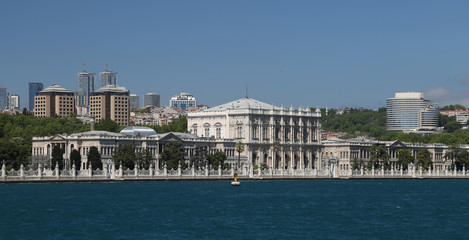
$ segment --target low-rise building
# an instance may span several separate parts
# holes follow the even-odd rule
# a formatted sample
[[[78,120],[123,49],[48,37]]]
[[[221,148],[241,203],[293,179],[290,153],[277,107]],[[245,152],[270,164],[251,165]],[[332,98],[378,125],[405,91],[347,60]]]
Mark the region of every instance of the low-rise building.
[[[124,128],[120,133],[115,133],[103,131],[91,131],[69,135],[65,134],[58,134],[53,136],[43,137],[33,137],[32,154],[32,167],[37,168],[39,164],[47,168],[51,168],[51,159],[52,149],[56,146],[60,146],[63,150],[63,156],[65,163],[65,168],[71,168],[70,157],[70,153],[75,149],[79,151],[81,155],[81,169],[87,169],[88,154],[91,147],[96,147],[101,155],[101,160],[103,164],[108,165],[108,170],[112,164],[112,156],[116,149],[121,145],[131,144],[137,151],[149,150],[152,154],[154,160],[153,165],[161,167],[160,156],[165,144],[178,142],[182,144],[187,165],[195,154],[195,147],[202,147],[206,149],[208,153],[214,153],[218,151],[224,152],[227,156],[225,163],[234,164],[237,158],[235,156],[235,142],[231,140],[220,140],[201,138],[189,133],[175,133],[157,134],[153,129],[146,127],[132,127]]]

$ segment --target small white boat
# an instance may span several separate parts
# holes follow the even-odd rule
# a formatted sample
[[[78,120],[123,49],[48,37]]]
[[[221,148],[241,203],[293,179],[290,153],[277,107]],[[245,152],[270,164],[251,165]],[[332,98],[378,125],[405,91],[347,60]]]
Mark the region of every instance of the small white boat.
[[[238,181],[232,181],[231,184],[233,186],[240,186],[240,182]]]
[[[237,171],[235,171],[234,176],[234,181],[231,182],[231,185],[234,186],[240,186],[240,182],[237,180],[238,176]]]

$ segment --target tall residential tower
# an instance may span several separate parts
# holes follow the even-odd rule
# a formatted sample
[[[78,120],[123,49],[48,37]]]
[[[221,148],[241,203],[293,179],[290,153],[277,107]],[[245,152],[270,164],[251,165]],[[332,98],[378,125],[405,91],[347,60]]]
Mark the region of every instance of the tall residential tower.
[[[77,75],[78,79],[77,92],[76,99],[77,97],[77,106],[87,106],[89,105],[89,101],[90,95],[95,89],[95,73],[91,73],[87,72],[86,73],[85,66],[86,63],[83,63],[83,72],[78,73]]]
[[[117,86],[117,72],[108,71],[108,64],[106,64],[106,67],[105,72],[101,72],[100,75],[100,88],[102,88],[105,86],[110,85]]]

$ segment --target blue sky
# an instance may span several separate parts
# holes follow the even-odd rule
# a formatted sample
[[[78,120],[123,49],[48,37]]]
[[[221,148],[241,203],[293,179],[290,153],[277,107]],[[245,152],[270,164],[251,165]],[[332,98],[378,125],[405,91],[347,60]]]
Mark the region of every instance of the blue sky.
[[[22,107],[28,105],[28,82],[43,82],[46,87],[56,83],[72,91],[77,89],[77,73],[82,70],[82,62],[88,62],[87,71],[98,73],[104,70],[106,61],[112,70],[118,72],[118,84],[141,96],[148,92],[160,93],[162,104],[167,105],[170,97],[180,92],[189,92],[195,95],[200,103],[213,106],[244,97],[247,83],[250,97],[280,106],[358,107],[375,108],[385,106],[385,99],[401,91],[425,91],[426,97],[438,102],[441,106],[451,103],[469,104],[469,33],[467,29],[469,5],[467,1],[362,1],[271,1],[252,0],[222,1],[41,1],[5,0],[0,5],[0,85],[8,88],[11,94],[20,94]]]

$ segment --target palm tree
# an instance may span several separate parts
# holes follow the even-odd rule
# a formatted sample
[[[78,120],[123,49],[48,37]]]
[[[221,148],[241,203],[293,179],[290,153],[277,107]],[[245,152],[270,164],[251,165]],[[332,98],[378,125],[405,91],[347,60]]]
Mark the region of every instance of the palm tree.
[[[236,170],[238,170],[238,166],[240,165],[240,153],[244,151],[244,144],[242,142],[238,142],[237,144],[236,142],[236,150],[238,153],[238,162],[236,166]]]

